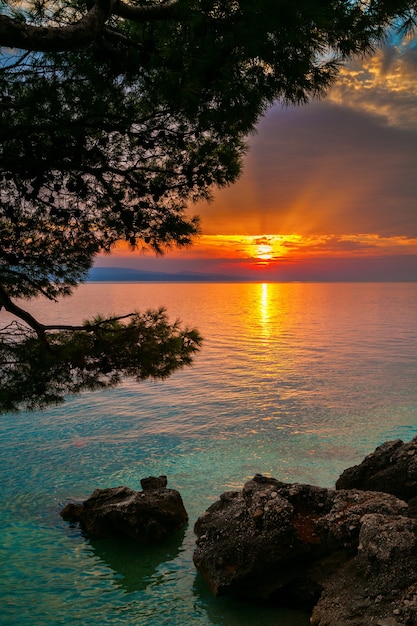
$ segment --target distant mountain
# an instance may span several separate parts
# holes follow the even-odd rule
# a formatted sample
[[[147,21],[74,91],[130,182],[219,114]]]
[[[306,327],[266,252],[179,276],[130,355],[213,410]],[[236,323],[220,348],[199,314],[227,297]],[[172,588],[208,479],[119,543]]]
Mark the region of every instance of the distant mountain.
[[[166,273],[162,272],[144,271],[130,268],[118,267],[93,267],[90,271],[87,280],[89,282],[244,282],[245,279],[222,275],[190,272]]]

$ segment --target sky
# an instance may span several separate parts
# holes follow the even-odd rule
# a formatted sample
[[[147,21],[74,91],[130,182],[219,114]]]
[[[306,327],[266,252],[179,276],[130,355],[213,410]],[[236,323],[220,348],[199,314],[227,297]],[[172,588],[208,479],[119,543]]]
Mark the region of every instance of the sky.
[[[167,273],[195,272],[231,278],[261,281],[382,280],[417,280],[417,39],[397,42],[392,38],[375,56],[351,62],[342,69],[340,79],[324,99],[298,107],[284,107],[278,104],[271,108],[260,122],[254,135],[250,137],[242,175],[238,182],[224,190],[215,190],[213,202],[190,206],[190,213],[200,214],[202,233],[191,249],[170,252],[162,258],[142,251],[130,252],[122,246],[109,257],[98,257],[96,267],[112,266]]]

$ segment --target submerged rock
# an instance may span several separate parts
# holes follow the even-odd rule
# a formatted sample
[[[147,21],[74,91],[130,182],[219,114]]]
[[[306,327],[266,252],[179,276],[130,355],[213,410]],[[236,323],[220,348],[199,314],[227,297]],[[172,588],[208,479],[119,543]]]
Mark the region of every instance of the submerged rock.
[[[61,512],[61,516],[67,521],[79,523],[81,528],[92,538],[101,538],[115,536],[126,536],[146,544],[161,540],[185,526],[188,520],[188,516],[181,497],[178,491],[166,488],[167,482],[166,476],[160,477],[149,477],[141,481],[143,491],[136,491],[123,486],[104,489],[96,489],[88,499],[81,503],[69,503]]]

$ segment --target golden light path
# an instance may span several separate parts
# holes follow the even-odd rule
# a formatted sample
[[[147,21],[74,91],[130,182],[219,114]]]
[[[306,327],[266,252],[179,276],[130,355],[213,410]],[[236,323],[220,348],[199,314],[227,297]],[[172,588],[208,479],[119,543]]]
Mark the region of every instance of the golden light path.
[[[270,317],[270,308],[269,287],[268,283],[263,283],[260,285],[261,293],[259,303],[259,310],[260,318],[264,332],[267,334],[268,328],[268,324]]]

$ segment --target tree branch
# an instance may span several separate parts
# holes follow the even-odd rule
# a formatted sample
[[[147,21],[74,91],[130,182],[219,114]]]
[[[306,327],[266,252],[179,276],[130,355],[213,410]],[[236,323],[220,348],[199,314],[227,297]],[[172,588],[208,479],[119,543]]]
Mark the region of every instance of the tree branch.
[[[21,308],[12,301],[3,286],[0,283],[0,308],[4,307],[9,312],[26,322],[36,333],[39,339],[48,346],[48,344],[46,337],[46,327],[40,323],[28,312]]]
[[[95,323],[89,323],[82,325],[43,325],[44,330],[59,330],[82,331],[86,331],[88,332],[93,331],[101,326],[106,323],[118,321],[131,317],[135,316],[135,313],[131,313],[109,318],[107,318],[99,321]]]
[[[37,284],[37,282],[32,280],[26,275],[25,274],[25,279],[27,283],[28,283],[33,287],[38,290],[39,293],[50,300],[56,300],[51,296],[49,296],[43,288]],[[19,272],[9,269],[8,268],[7,273],[16,276],[17,280],[22,280],[22,274]],[[0,310],[2,307],[2,297],[0,292]]]
[[[76,23],[61,27],[47,26],[34,26],[17,20],[4,15],[0,16],[0,45],[6,47],[33,51],[52,52],[76,49],[87,46],[101,35],[103,28],[111,13],[112,0],[96,0],[86,15]]]
[[[139,23],[163,20],[174,19],[177,7],[177,2],[158,3],[154,5],[138,6],[133,7],[119,0],[94,0],[94,4],[89,10],[87,14],[76,23],[64,26],[35,26],[4,15],[0,15],[0,46],[31,51],[51,52],[68,51],[85,47],[102,35],[106,22],[112,14]]]
[[[89,332],[93,331],[106,323],[118,321],[134,316],[134,312],[118,316],[108,318],[92,323],[81,325],[48,325],[42,324],[35,319],[31,314],[14,303],[9,296],[0,282],[0,310],[3,308],[10,313],[27,323],[36,333],[39,339],[47,344],[46,331],[55,330],[85,331]]]
[[[176,14],[178,3],[176,2],[165,2],[152,5],[138,6],[134,6],[127,4],[121,0],[113,0],[112,11],[113,14],[138,23],[142,23],[154,21],[160,21],[176,19]]]

